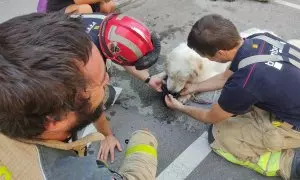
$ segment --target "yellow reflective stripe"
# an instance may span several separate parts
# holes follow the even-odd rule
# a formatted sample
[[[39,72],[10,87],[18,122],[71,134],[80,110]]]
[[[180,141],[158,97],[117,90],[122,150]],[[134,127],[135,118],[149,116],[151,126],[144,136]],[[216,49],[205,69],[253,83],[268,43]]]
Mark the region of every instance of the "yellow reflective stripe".
[[[157,152],[155,148],[149,145],[141,144],[142,145],[138,145],[128,148],[125,154],[126,157],[130,156],[132,154],[137,152],[150,154],[151,155],[155,157],[156,159],[157,157]]]
[[[276,127],[280,127],[282,124],[282,122],[278,121],[274,121],[273,120],[272,125]]]
[[[4,180],[11,180],[11,174],[5,166],[0,166],[0,178],[3,177],[4,177]]]
[[[244,166],[248,168],[256,171],[262,174],[264,174],[264,172],[259,166],[248,161],[241,161],[236,159],[232,154],[224,152],[225,151],[219,150],[214,150],[216,153],[223,157],[227,160],[231,162],[239,165]]]
[[[257,165],[261,167],[263,171],[266,171],[267,170],[268,160],[270,159],[271,153],[272,152],[267,152],[263,154],[262,154],[259,159]]]
[[[275,152],[272,152],[272,153],[269,160],[267,168],[268,168],[267,171],[268,172],[276,172],[278,171],[280,166],[280,162],[281,152],[279,151]]]
[[[281,154],[281,152],[266,153],[261,156],[257,165],[249,161],[241,161],[237,159],[231,154],[223,151],[219,149],[213,149],[216,153],[223,157],[227,160],[233,163],[246,167],[255,171],[261,174],[268,176],[277,176],[277,172],[279,169],[279,162]]]

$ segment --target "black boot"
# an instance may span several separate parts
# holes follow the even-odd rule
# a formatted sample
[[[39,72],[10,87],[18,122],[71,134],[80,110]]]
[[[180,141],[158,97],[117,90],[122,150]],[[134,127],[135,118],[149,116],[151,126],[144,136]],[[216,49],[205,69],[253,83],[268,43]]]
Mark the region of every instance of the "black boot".
[[[269,2],[269,0],[254,0],[257,1],[265,3]]]
[[[119,96],[122,90],[122,88],[111,86],[113,85],[107,85],[105,88],[105,96],[103,101],[104,105],[104,110],[106,110],[112,106],[115,102]]]
[[[299,180],[300,178],[300,150],[299,148],[294,150],[295,152],[295,153],[292,164],[291,173],[291,180]]]
[[[214,139],[212,131],[213,127],[213,124],[211,124],[208,129],[208,143],[211,144],[215,141],[215,137]]]

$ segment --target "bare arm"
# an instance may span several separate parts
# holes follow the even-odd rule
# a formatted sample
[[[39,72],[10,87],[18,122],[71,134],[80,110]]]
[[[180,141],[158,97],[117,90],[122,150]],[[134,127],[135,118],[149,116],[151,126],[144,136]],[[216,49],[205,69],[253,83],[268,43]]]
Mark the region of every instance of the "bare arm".
[[[104,113],[100,116],[100,117],[94,124],[94,125],[98,131],[102,133],[103,135],[108,136],[113,135],[112,131],[110,127],[110,124],[106,117]]]
[[[133,66],[123,66],[126,71],[135,77],[143,81],[144,81],[149,77],[149,73],[148,70],[135,70],[137,69]]]
[[[108,156],[110,153],[110,157],[112,163],[114,160],[114,149],[116,148],[120,151],[122,151],[122,148],[120,143],[116,137],[114,136],[110,127],[110,124],[106,117],[104,113],[100,116],[100,117],[94,124],[97,130],[106,136],[105,140],[102,141],[101,144],[98,154],[98,158],[101,160],[107,161],[108,160]]]
[[[226,72],[221,73],[210,78],[205,81],[199,83],[198,86],[197,92],[202,92],[215,90],[222,89],[224,86],[226,82],[233,73],[232,71],[228,70],[224,71]]]
[[[178,110],[190,116],[195,119],[205,123],[212,123],[214,124],[222,121],[232,116],[233,114],[230,113],[225,111],[221,108],[219,104],[216,104],[218,103],[212,105],[211,109],[207,110],[202,108],[184,105],[173,97],[172,95],[168,95],[165,97],[165,101],[167,105],[169,108]]]
[[[135,70],[137,69],[133,66],[123,66],[126,71],[138,79],[145,81],[149,76],[150,78],[150,79],[148,83],[149,86],[158,92],[160,92],[163,90],[161,89],[163,81],[164,73],[161,73],[150,77],[148,70]]]
[[[214,124],[224,120],[232,116],[233,114],[227,112],[222,109],[219,105],[220,104],[213,104],[211,109],[208,110],[191,106],[186,106],[184,105],[178,109],[180,111],[194,118],[195,119],[205,123],[212,123]]]
[[[92,4],[101,2],[105,2],[105,0],[74,0],[74,3],[79,5],[82,4]]]
[[[231,76],[234,73],[230,70],[228,68],[225,72],[218,74],[206,80],[199,83],[193,84],[187,84],[185,88],[181,93],[181,95],[185,95],[193,93],[204,92],[217,90],[223,88],[226,82]]]
[[[219,104],[213,104],[211,108],[209,110],[197,107],[189,106],[184,105],[176,99],[171,95],[170,94],[165,97],[165,101],[167,105],[169,108],[178,110],[190,116],[195,119],[205,123],[212,123],[214,124],[222,121],[232,116],[233,114],[230,113],[225,111],[221,108]]]

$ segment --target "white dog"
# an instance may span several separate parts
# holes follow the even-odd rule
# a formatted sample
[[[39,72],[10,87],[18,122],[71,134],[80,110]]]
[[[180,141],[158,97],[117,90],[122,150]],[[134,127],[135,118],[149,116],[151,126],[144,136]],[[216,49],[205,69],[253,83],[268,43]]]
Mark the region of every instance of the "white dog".
[[[181,91],[185,87],[186,83],[194,83],[203,81],[215,75],[225,71],[225,69],[229,66],[229,62],[224,64],[211,61],[206,58],[202,57],[197,53],[186,45],[186,43],[181,43],[168,54],[165,64],[165,72],[161,74],[168,76],[166,84],[167,84],[167,89],[172,93],[177,93]],[[262,30],[253,28],[245,31],[241,33],[241,37],[245,38],[249,36],[257,33],[268,32],[276,36],[276,34],[270,31]],[[300,48],[300,40],[290,40],[288,42]],[[186,102],[191,96],[185,96],[183,97],[179,97],[180,102]]]
[[[187,83],[196,83],[204,81],[208,79],[213,76],[225,71],[229,64],[230,63],[219,63],[211,61],[206,58],[202,57],[192,49],[188,47],[186,43],[182,43],[179,45],[168,54],[165,63],[165,72],[161,74],[168,77],[166,81],[167,88],[170,93],[178,93],[184,88]],[[191,97],[191,95],[184,95],[186,96],[181,96],[177,99],[183,103],[187,102]]]
[[[229,63],[223,64],[211,61],[206,58],[202,57],[192,49],[188,47],[186,43],[182,43],[179,45],[168,54],[165,64],[165,71],[168,77],[167,82],[167,87],[169,91],[175,93],[179,92],[183,89],[187,82],[192,83],[200,82],[205,80],[215,75],[225,71],[225,70]]]

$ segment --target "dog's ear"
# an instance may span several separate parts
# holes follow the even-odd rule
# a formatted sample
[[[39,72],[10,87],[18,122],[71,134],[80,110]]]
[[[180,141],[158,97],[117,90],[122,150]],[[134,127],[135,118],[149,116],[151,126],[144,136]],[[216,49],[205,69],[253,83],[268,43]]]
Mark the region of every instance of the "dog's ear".
[[[167,56],[164,56],[164,69],[167,73],[168,74],[169,67],[171,63],[170,62],[172,57],[171,57],[169,53]]]
[[[198,64],[200,65],[194,66],[193,71],[194,77],[195,77],[199,76],[202,69],[202,64]]]
[[[168,60],[169,56],[167,56],[164,62],[164,66],[166,70],[167,69],[169,65],[169,58]]]
[[[191,68],[192,70],[191,77],[194,78],[200,75],[200,71],[201,72],[203,68],[203,64],[199,62],[193,62],[195,63],[191,63]]]
[[[201,72],[203,68],[203,63],[199,63],[197,66],[198,70],[198,72]]]

